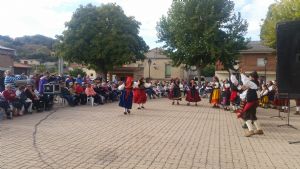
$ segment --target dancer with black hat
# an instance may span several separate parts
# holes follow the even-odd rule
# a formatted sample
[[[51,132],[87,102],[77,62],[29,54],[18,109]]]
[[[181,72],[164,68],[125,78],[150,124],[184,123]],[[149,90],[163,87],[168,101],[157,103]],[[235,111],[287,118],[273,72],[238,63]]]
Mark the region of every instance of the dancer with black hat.
[[[247,91],[246,94],[246,104],[242,111],[239,112],[239,116],[245,121],[249,131],[244,135],[247,137],[249,137],[255,134],[260,134],[258,135],[264,134],[262,129],[257,119],[256,112],[257,114],[258,100],[257,91],[259,83],[258,82],[258,75],[256,71],[255,71],[251,73],[249,78],[243,73],[241,73],[241,79],[243,84],[243,88]],[[256,127],[256,130],[254,130],[254,126]]]

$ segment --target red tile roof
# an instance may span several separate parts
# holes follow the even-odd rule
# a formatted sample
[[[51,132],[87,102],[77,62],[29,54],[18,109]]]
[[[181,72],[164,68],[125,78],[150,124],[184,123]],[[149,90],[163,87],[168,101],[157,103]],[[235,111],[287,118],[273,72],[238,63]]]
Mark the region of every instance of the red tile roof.
[[[14,62],[13,67],[20,68],[28,68],[28,69],[32,67],[29,65],[24,64],[20,63]]]

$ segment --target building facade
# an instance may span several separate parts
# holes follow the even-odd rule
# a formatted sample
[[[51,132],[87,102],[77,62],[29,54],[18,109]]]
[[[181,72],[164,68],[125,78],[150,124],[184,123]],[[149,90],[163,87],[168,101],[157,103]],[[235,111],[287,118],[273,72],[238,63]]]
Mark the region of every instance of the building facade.
[[[30,75],[32,67],[30,65],[26,64],[18,63],[19,62],[14,62],[13,66],[13,70],[14,74],[20,75],[21,74]]]
[[[20,63],[22,64],[36,66],[40,65],[41,63],[39,60],[35,59],[20,59]]]
[[[3,46],[0,46],[0,72],[2,75],[4,71],[9,70],[13,70],[13,58],[16,54],[16,51],[13,49],[8,48]]]
[[[248,45],[248,49],[240,51],[240,56],[238,61],[238,67],[242,69],[245,73],[249,73],[253,71],[257,71],[261,79],[268,81],[277,79],[276,78],[276,50],[273,49],[266,46],[262,45],[262,43],[258,41],[251,41]],[[218,62],[216,64],[216,73],[215,71],[216,76],[223,80],[227,78],[229,78],[229,72],[223,68],[222,63]]]
[[[111,77],[115,77],[115,76],[121,79],[125,79],[127,75],[128,76],[132,76],[136,80],[142,77],[147,78],[149,78],[153,80],[169,80],[173,78],[178,78],[187,80],[194,76],[195,76],[195,72],[190,70],[186,70],[183,65],[176,67],[172,65],[172,60],[166,56],[161,48],[154,48],[145,54],[146,58],[142,61],[138,61],[134,63],[128,64],[121,67],[117,67],[113,70],[115,71],[110,72]]]

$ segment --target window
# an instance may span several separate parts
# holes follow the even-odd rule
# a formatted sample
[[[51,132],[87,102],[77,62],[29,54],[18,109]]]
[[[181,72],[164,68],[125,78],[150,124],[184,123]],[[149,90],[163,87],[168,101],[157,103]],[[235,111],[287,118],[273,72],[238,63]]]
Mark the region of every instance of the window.
[[[265,58],[257,58],[257,66],[260,67],[264,67],[265,66],[264,59]]]
[[[24,61],[24,64],[28,64],[28,61]]]
[[[165,67],[165,78],[170,78],[171,76],[171,65],[170,64],[166,64]]]

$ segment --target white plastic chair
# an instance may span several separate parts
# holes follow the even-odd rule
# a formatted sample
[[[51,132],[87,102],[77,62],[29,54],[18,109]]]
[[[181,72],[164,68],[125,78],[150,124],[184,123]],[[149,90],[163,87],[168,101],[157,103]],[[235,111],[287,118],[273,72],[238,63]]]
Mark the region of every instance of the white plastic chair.
[[[92,96],[88,96],[87,98],[87,102],[91,104],[93,108],[94,104],[94,98]]]

